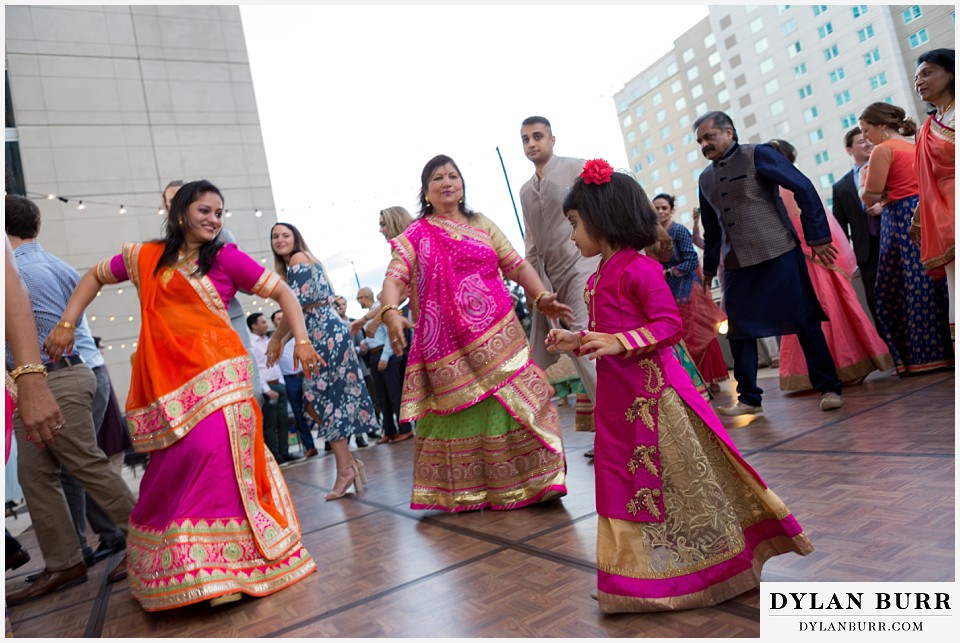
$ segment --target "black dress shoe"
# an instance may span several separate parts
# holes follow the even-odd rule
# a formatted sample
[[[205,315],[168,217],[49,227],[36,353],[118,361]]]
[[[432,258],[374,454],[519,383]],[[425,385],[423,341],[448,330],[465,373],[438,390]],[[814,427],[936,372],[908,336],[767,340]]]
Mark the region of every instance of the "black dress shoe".
[[[369,446],[365,439],[361,434],[355,435],[356,446],[359,448],[364,448]]]
[[[6,558],[6,570],[12,570],[17,569],[30,561],[30,556],[26,549],[21,548]]]
[[[87,580],[87,568],[85,563],[81,562],[76,565],[65,570],[55,571],[44,570],[37,580],[24,589],[7,596],[7,605],[18,605],[49,594],[59,589],[77,585]]]
[[[128,577],[127,563],[127,557],[125,553],[107,576],[107,583],[113,583],[124,579]]]
[[[594,458],[594,449],[592,448],[584,452],[584,457],[589,458]]]
[[[304,456],[303,455],[295,454],[286,454],[284,457],[284,461],[290,462],[299,460],[304,458]]]
[[[93,553],[91,557],[93,565],[107,558],[115,553],[123,551],[126,547],[125,541],[120,540],[112,544],[108,545],[101,541],[97,549]],[[88,567],[92,564],[87,562]]]

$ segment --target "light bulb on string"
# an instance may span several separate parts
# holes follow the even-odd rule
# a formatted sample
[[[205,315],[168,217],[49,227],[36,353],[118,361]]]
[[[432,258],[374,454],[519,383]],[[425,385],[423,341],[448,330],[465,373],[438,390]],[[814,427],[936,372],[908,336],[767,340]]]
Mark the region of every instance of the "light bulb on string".
[[[121,205],[118,212],[121,215],[126,214],[127,211],[125,207],[121,203]]]
[[[123,293],[123,289],[121,288],[117,290],[118,295]]]
[[[134,317],[132,316],[128,316],[128,321],[134,321]]]
[[[111,315],[109,318],[109,321],[115,321],[115,316]]]
[[[254,216],[258,218],[262,217],[262,212],[260,209],[256,209],[254,213]]]
[[[231,211],[227,210],[226,210],[224,214],[225,217],[228,218],[232,217],[232,215]]]
[[[163,207],[159,207],[161,208],[158,208],[157,213],[158,216],[162,216],[165,214],[165,210]]]
[[[86,209],[86,205],[84,204],[82,200],[80,200],[77,207],[78,210],[82,210]]]
[[[48,194],[46,198],[49,200],[52,200],[56,198],[56,195],[52,194]]]

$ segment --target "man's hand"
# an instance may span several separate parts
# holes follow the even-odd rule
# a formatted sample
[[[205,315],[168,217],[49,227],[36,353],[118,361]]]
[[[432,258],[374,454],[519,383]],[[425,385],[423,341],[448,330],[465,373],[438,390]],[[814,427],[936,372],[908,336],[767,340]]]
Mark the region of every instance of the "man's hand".
[[[378,371],[382,372],[385,371],[388,365],[388,361],[386,360],[381,359],[378,363]]]
[[[263,393],[272,401],[277,401],[279,397],[279,393],[271,389]]]
[[[881,216],[883,209],[882,203],[878,202],[870,206],[865,208],[866,213],[871,216]]]
[[[715,275],[707,273],[703,273],[703,283],[702,285],[704,293],[709,295],[711,292],[711,288],[713,280]]]
[[[819,260],[824,266],[831,266],[834,264],[838,254],[836,247],[831,243],[815,246],[811,246],[812,256],[815,261]]]

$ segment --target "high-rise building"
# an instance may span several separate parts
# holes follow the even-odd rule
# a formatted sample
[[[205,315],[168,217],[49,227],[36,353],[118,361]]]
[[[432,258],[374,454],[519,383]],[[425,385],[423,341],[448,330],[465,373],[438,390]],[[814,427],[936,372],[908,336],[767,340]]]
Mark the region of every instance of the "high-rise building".
[[[273,265],[267,235],[276,215],[239,10],[237,6],[6,6],[6,185],[8,193],[23,193],[36,201],[42,211],[41,245],[83,273],[98,261],[119,252],[124,242],[149,240],[161,236],[161,189],[171,180],[209,179],[222,190],[229,215],[224,221],[242,249],[267,265]],[[107,364],[122,404],[129,384],[129,360],[139,333],[140,312],[135,288],[129,283],[105,287],[86,313],[94,335],[103,336]],[[264,305],[256,298],[240,297],[247,311]]]
[[[831,205],[831,185],[848,171],[851,163],[842,143],[845,132],[857,125],[860,112],[872,102],[884,101],[901,106],[921,125],[926,108],[912,89],[918,54],[939,47],[954,47],[955,9],[953,5],[745,5],[709,7],[709,16],[675,40],[674,49],[625,84],[614,98],[631,169],[651,198],[660,191],[676,195],[678,222],[691,226],[691,209],[697,205],[698,175],[707,162],[700,153],[691,126],[698,116],[713,110],[725,111],[734,119],[741,142],[760,143],[776,137],[788,140],[799,149],[798,167],[816,185],[827,204]]]

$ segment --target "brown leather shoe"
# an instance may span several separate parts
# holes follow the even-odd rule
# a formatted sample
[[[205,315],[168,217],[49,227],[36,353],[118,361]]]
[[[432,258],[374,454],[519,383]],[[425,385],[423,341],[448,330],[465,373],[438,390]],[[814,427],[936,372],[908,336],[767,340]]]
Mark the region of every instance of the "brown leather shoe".
[[[395,436],[390,436],[384,435],[383,437],[376,441],[376,444],[380,445],[381,444],[385,444],[390,442],[393,441],[393,440]]]
[[[120,560],[108,575],[107,580],[108,583],[115,583],[128,577],[127,562],[127,557],[125,553]]]
[[[24,589],[7,596],[7,605],[18,605],[49,594],[59,589],[77,585],[87,580],[87,568],[85,562],[81,562],[76,565],[65,570],[53,571],[45,570],[37,580]]]
[[[6,558],[6,570],[10,570],[17,569],[30,561],[30,556],[26,549],[21,548]]]
[[[312,449],[308,449],[305,453],[305,458],[310,458],[318,456],[318,452],[316,448],[310,448]]]

